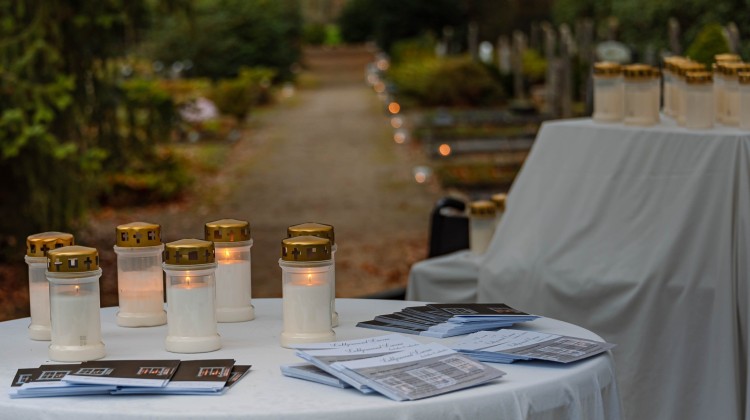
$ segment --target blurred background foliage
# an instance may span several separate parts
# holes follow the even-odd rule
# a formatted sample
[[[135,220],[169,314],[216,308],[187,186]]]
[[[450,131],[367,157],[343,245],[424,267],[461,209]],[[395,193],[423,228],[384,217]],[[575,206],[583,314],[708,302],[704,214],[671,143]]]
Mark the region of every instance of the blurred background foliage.
[[[335,49],[339,44],[371,42],[393,58],[386,89],[414,106],[493,106],[508,102],[512,77],[498,71],[497,58],[484,64],[469,57],[467,46],[469,22],[476,24],[479,41],[497,42],[499,35],[509,35],[516,29],[528,34],[534,22],[568,23],[572,29],[583,17],[593,20],[599,41],[613,37],[633,49],[638,60],[649,50],[669,54],[667,22],[671,17],[680,23],[684,50],[702,61],[699,50],[711,55],[729,49],[720,25],[735,21],[741,34],[750,34],[750,8],[747,0],[425,0],[67,0],[0,0],[0,170],[5,185],[0,190],[0,262],[19,251],[27,234],[51,230],[75,231],[86,211],[97,206],[145,204],[178,198],[190,186],[196,163],[188,161],[178,146],[202,140],[232,140],[255,108],[271,103],[276,84],[291,82],[304,66],[301,53],[304,44]],[[525,86],[543,83],[548,64],[533,39],[523,58]],[[578,68],[575,85],[580,87],[588,69]],[[739,52],[747,59],[749,43],[742,41]]]

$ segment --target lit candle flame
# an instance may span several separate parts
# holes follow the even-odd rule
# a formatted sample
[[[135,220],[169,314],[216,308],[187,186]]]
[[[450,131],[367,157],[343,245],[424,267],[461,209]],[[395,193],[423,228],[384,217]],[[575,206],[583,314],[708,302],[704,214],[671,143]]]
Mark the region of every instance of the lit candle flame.
[[[186,281],[187,285],[190,285],[191,280],[189,276],[187,278],[186,276]]]
[[[80,287],[81,286],[77,285],[76,284],[75,289],[76,294],[79,294],[80,288]]]
[[[311,274],[308,274],[308,285],[311,285],[312,284],[311,277],[312,277]]]
[[[226,249],[224,253],[226,258],[228,259],[230,257],[230,253],[228,249]]]

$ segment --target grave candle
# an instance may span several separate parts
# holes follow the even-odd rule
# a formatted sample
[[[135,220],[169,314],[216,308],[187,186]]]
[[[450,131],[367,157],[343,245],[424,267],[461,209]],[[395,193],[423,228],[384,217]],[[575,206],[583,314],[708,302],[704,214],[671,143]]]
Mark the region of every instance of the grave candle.
[[[495,204],[496,209],[495,228],[499,224],[505,211],[506,205],[507,195],[504,193],[498,193],[491,196],[491,201]]]
[[[331,310],[332,326],[335,327],[339,325],[339,317],[335,307],[335,257],[337,249],[337,245],[335,239],[334,227],[326,224],[311,222],[288,226],[287,233],[288,238],[299,236],[315,236],[325,238],[331,240],[331,259],[333,263],[331,270]]]
[[[594,88],[594,111],[592,117],[593,121],[604,122],[612,122],[621,121],[623,116],[623,89],[622,70],[619,64],[608,62],[600,62],[594,64],[593,70]]]
[[[336,336],[332,329],[330,306],[332,275],[331,243],[329,239],[312,236],[298,236],[282,240],[282,254],[279,264],[282,269],[283,317],[283,331],[281,335],[281,345],[287,347],[296,343],[303,343],[333,341]]]
[[[740,103],[739,122],[740,128],[747,130],[750,129],[750,72],[746,71],[738,73],[738,79],[740,95]]]
[[[113,249],[117,255],[118,269],[118,286],[119,308],[117,315],[117,324],[124,327],[142,327],[162,325],[166,324],[167,318],[163,303],[163,277],[161,265],[161,255],[164,248],[160,235],[161,227],[157,224],[141,222],[135,222],[121,225],[116,228],[116,244]]]
[[[105,357],[105,348],[101,338],[99,289],[98,281],[101,275],[97,249],[79,246],[67,246],[47,252],[48,264],[46,274],[50,287],[51,343],[49,347],[50,360],[68,362],[93,360]]]
[[[496,206],[492,201],[484,200],[480,200],[469,203],[469,239],[471,252],[478,255],[485,253],[494,234],[496,222]]]
[[[724,82],[724,94],[723,123],[732,126],[738,126],[740,121],[739,115],[740,111],[740,98],[738,76],[739,73],[750,69],[750,64],[738,62],[724,62],[720,68],[723,70]]]
[[[232,219],[224,219],[204,224],[205,240],[214,242],[218,266],[216,272],[216,309],[218,322],[240,322],[254,319],[254,308],[251,303],[251,249],[253,242],[251,238],[249,222]]]
[[[695,129],[704,129],[713,127],[715,106],[714,102],[712,80],[712,73],[705,71],[700,71],[696,72],[688,72],[685,77],[685,89],[684,93],[685,109],[685,124],[686,128]]]
[[[28,266],[30,315],[31,321],[29,328],[29,337],[34,340],[49,341],[51,337],[50,322],[49,284],[45,274],[47,266],[47,251],[74,244],[74,236],[68,233],[56,232],[46,232],[27,236],[27,252],[25,256],[25,260]]]
[[[650,66],[639,64],[625,66],[623,71],[625,84],[624,85],[624,114],[623,123],[632,125],[647,126],[656,124],[659,120],[658,92],[659,94],[658,72]]]
[[[214,242],[192,239],[184,239],[166,244],[164,252],[164,262],[163,267],[166,274],[167,294],[167,315],[168,333],[165,343],[167,351],[178,353],[194,353],[214,351],[221,348],[221,342],[217,330],[215,298],[215,275],[216,267]]]

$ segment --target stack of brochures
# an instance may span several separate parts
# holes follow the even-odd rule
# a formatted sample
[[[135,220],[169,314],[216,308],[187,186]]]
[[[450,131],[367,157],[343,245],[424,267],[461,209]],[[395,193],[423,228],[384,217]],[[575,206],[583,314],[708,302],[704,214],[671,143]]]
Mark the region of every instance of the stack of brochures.
[[[569,363],[593,356],[607,351],[614,347],[614,344],[573,337],[519,330],[506,329],[499,331],[483,331],[472,334],[451,346],[457,351],[475,358],[481,361],[500,363],[512,363],[518,360],[539,360],[563,363]]]
[[[359,322],[356,326],[367,328],[439,338],[461,335],[481,331],[495,330],[512,326],[517,323],[536,320],[538,316],[527,314],[502,303],[490,304],[477,304],[463,303],[459,304],[437,303],[424,306],[408,307],[398,312],[376,316],[374,320]]]
[[[298,346],[296,354],[309,363],[280,366],[284,375],[342,388],[352,387],[363,393],[378,393],[397,401],[420,399],[479,385],[500,378],[505,373],[439,344],[422,344],[410,338],[395,334],[383,336],[328,343],[307,344]]]
[[[75,364],[51,364],[33,368],[18,369],[8,394],[13,398],[47,397],[62,396],[112,394],[165,394],[218,395],[223,394],[249,371],[250,365],[235,365],[235,361],[231,359],[185,361],[175,360],[106,360],[92,361]]]

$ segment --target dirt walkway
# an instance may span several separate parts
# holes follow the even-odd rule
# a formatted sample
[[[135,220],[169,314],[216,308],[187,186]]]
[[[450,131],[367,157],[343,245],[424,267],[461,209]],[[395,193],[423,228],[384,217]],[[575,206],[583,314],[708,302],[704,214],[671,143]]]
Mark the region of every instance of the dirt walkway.
[[[440,193],[435,187],[417,184],[412,177],[412,168],[424,159],[420,153],[391,141],[392,130],[375,95],[363,82],[364,66],[372,57],[363,48],[333,51],[307,51],[306,58],[310,78],[317,81],[315,88],[300,90],[292,97],[254,117],[250,134],[234,144],[218,176],[200,183],[193,196],[180,203],[148,209],[131,209],[103,212],[97,216],[91,228],[80,237],[79,243],[99,244],[105,272],[101,288],[116,297],[114,256],[111,250],[115,225],[136,220],[150,221],[163,224],[165,242],[188,237],[201,237],[204,222],[222,218],[250,220],[254,242],[252,250],[253,297],[278,297],[281,293],[279,258],[280,244],[289,225],[311,221],[334,225],[337,239],[337,294],[341,297],[361,296],[405,285],[410,265],[426,255],[430,209]],[[103,298],[103,305],[114,305],[112,298]]]

